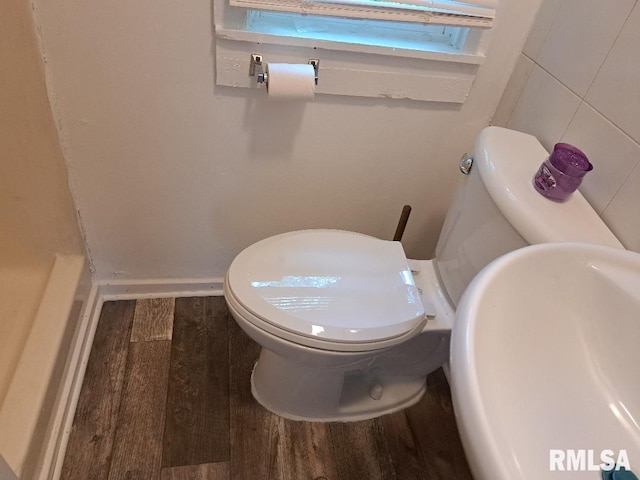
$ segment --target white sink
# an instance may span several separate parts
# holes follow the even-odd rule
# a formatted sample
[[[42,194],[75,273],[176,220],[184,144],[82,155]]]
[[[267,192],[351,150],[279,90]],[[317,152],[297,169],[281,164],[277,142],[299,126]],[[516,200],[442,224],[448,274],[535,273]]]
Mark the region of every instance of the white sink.
[[[556,243],[527,247],[499,258],[479,273],[466,291],[457,310],[452,334],[451,355],[452,394],[460,433],[473,474],[477,480],[602,479],[600,464],[627,463],[636,475],[640,472],[640,253],[578,243]],[[634,478],[621,473],[619,478]],[[611,472],[605,478],[617,478]]]

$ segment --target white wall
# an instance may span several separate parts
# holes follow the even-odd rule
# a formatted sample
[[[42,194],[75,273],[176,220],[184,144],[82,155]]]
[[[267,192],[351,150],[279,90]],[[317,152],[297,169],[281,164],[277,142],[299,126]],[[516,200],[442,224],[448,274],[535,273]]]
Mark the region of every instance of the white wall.
[[[618,0],[614,2],[603,2],[599,0],[545,0],[494,118],[493,123],[536,135],[549,151],[559,141],[571,143],[582,149],[594,165],[594,170],[585,177],[581,191],[627,248],[640,252],[640,218],[637,207],[640,202],[640,3],[636,0]]]
[[[27,1],[0,0],[0,418],[1,423],[9,416],[23,419],[9,406],[10,384],[15,390],[17,367],[31,364],[21,356],[28,337],[33,330],[34,320],[55,259],[55,254],[75,254],[84,252],[68,182],[65,165],[47,94],[43,63],[39,50],[30,5]],[[0,427],[0,480],[17,479],[22,470],[23,453],[30,443],[21,441],[33,433],[29,426],[21,422],[19,435],[12,435],[15,430]],[[50,315],[44,315],[44,320],[51,323],[43,331],[51,332],[54,324]],[[42,436],[38,432],[32,445],[36,449]],[[48,371],[49,366],[40,362],[37,367],[42,371]],[[6,437],[18,448],[6,448]],[[31,387],[29,399],[38,398]],[[42,414],[39,408],[34,414]]]
[[[263,92],[214,86],[214,47],[210,0],[184,2],[151,0],[95,2],[32,0],[47,62],[48,82],[89,251],[98,279],[198,278],[223,276],[231,260],[241,249],[263,237],[293,229],[330,227],[354,230],[391,239],[403,204],[415,207],[403,242],[410,256],[429,257],[434,250],[440,228],[458,178],[457,163],[462,153],[471,149],[476,133],[489,122],[541,1],[505,2],[490,51],[464,107],[446,104],[318,95],[312,103],[303,105],[267,103]]]
[[[3,268],[18,267],[42,267],[47,275],[55,253],[82,253],[82,242],[78,231],[74,208],[67,182],[67,175],[47,95],[42,61],[39,52],[30,7],[25,1],[0,0],[0,264]]]

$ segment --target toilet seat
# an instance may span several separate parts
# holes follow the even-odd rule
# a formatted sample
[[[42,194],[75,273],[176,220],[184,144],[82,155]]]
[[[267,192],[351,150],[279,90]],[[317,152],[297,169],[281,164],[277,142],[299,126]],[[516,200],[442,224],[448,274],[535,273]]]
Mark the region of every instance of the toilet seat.
[[[268,238],[250,246],[238,255],[230,267],[225,284],[225,295],[244,312],[245,319],[269,332],[302,345],[340,351],[353,351],[390,346],[401,342],[420,331],[426,320],[424,309],[401,244],[351,232],[332,230],[307,230],[287,233]]]

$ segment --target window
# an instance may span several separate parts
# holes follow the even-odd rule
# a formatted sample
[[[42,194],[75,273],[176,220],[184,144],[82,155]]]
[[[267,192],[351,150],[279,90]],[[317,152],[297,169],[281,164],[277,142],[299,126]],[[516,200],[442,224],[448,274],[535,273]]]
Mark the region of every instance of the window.
[[[268,12],[257,10],[251,10],[246,13],[246,30],[252,32],[283,37],[322,41],[325,48],[344,50],[344,44],[368,46],[410,51],[435,51],[454,54],[462,51],[469,28],[438,25],[428,25],[395,21],[370,20],[284,13]]]
[[[378,0],[214,0],[215,27],[216,31],[217,84],[255,87],[249,78],[243,78],[237,67],[238,63],[247,63],[251,53],[260,53],[268,61],[303,63],[305,58],[321,58],[320,79],[317,92],[350,95],[379,96],[462,103],[468,94],[478,67],[484,60],[484,53],[495,14],[497,0],[468,0],[464,2],[429,0],[404,0],[397,2]],[[350,73],[365,72],[370,89],[357,89],[345,87]],[[379,60],[384,54],[386,61]],[[244,49],[244,58],[239,52]]]

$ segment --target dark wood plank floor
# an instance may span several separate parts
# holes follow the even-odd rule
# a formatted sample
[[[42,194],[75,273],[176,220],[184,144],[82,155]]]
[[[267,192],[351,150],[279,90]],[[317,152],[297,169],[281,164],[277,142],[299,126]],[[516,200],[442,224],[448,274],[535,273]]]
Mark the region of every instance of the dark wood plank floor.
[[[455,425],[448,385],[441,369],[429,375],[427,392],[420,403],[404,411],[367,421],[348,423],[318,423],[289,421],[268,412],[255,402],[250,392],[249,378],[260,348],[241,331],[228,313],[222,296],[106,302],[101,313],[70,437],[62,472],[62,480],[369,480],[472,480]]]

